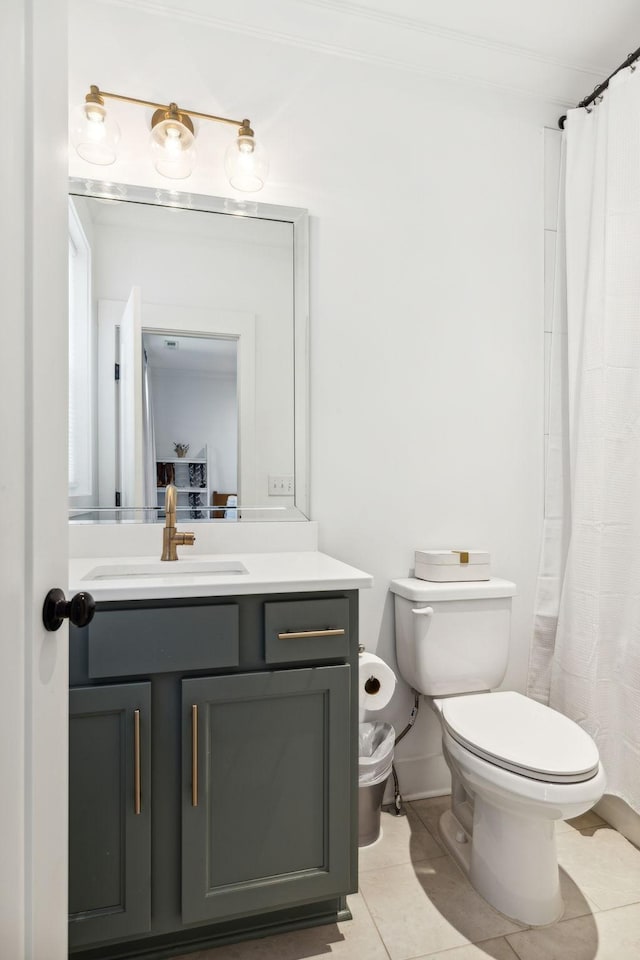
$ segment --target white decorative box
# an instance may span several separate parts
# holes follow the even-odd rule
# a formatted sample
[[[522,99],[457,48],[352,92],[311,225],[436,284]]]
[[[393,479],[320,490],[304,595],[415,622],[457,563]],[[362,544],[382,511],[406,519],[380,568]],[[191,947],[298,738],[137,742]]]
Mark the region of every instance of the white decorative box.
[[[490,580],[490,557],[488,551],[474,550],[461,551],[457,550],[415,550],[415,578],[438,582],[456,582]]]

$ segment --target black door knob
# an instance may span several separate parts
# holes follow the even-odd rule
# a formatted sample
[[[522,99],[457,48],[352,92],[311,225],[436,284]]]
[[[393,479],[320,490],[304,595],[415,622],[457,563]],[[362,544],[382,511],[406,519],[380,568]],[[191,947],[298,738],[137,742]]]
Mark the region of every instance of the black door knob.
[[[55,631],[59,629],[64,619],[68,617],[71,623],[79,627],[84,627],[93,619],[96,604],[91,594],[84,592],[77,593],[69,602],[65,598],[64,592],[57,587],[49,591],[45,599],[43,609],[43,622],[47,631]]]

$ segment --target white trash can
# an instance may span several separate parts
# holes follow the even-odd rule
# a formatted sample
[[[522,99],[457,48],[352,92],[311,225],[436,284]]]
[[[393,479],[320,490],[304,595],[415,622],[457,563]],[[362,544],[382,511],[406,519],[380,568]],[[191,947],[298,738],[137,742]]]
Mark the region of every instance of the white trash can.
[[[358,798],[359,820],[358,843],[360,847],[370,845],[378,839],[380,832],[380,815],[385,786],[392,767],[395,736],[395,731],[391,724],[379,721],[359,723],[359,782]]]

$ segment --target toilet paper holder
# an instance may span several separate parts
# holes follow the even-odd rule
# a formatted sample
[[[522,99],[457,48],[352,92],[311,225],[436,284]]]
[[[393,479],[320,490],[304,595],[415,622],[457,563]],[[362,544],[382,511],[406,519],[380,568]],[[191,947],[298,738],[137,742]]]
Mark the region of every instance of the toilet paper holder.
[[[365,692],[370,695],[377,694],[380,690],[381,685],[379,679],[372,675],[365,681],[364,688]],[[365,652],[365,648],[364,644],[358,644],[358,655],[361,656]]]

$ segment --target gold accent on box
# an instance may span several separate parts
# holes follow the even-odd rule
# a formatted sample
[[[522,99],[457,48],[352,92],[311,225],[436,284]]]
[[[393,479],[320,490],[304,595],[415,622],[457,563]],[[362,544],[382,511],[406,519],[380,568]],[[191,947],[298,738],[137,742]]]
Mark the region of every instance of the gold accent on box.
[[[451,552],[458,554],[460,557],[460,564],[469,564],[469,552],[467,551],[452,550]]]

